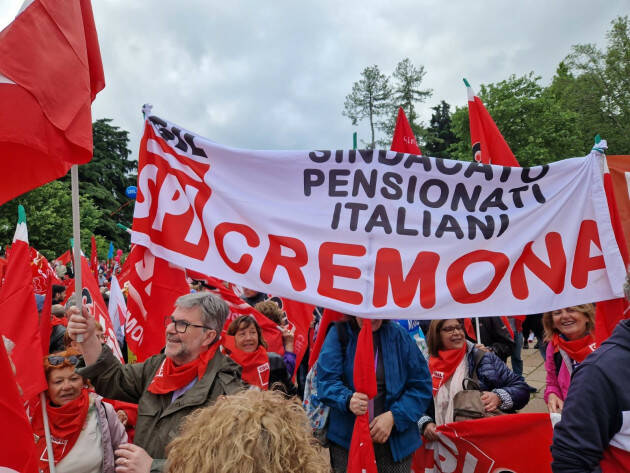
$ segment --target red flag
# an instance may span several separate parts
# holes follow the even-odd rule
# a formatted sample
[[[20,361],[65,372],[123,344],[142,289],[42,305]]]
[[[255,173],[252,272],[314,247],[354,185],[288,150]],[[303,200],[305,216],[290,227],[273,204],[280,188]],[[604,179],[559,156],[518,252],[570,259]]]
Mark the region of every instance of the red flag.
[[[104,334],[106,338],[106,344],[110,347],[117,358],[122,361],[122,353],[117,341],[115,331],[109,313],[108,308],[104,301],[98,285],[93,275],[90,271],[87,260],[84,256],[81,256],[82,287],[82,304],[88,307],[95,320],[100,323],[104,330]],[[69,298],[74,292],[74,284],[68,288],[67,293]]]
[[[615,299],[598,302],[596,305],[595,323],[595,335],[598,346],[610,336],[618,322],[623,319],[630,317],[630,307],[628,302],[624,297]],[[603,179],[610,216],[615,238],[625,265],[627,268],[629,261],[629,256],[620,216],[617,205],[610,172],[606,164],[604,171]]]
[[[437,427],[439,441],[425,443],[413,456],[412,473],[439,472],[448,471],[452,473],[485,472],[524,472],[551,473],[551,458],[550,449],[553,431],[548,414],[538,413],[534,414],[513,414],[448,424]],[[522,455],[514,454],[515,445],[527,445],[527,454]]]
[[[3,381],[3,386],[0,392],[0,417],[4,426],[0,431],[0,471],[30,473],[36,473],[38,464],[32,430],[24,408],[24,404],[21,398],[16,384],[16,380],[1,336],[0,337],[0,377]],[[42,365],[42,360],[37,360]]]
[[[309,370],[310,370],[318,358],[330,324],[340,320],[345,315],[343,314],[326,308],[323,312],[320,322],[315,343],[311,350],[309,358]]]
[[[370,400],[375,397],[377,392],[372,331],[371,319],[363,319],[362,327],[357,342],[354,363],[353,379],[356,392],[365,393]],[[347,469],[348,473],[377,473],[374,451],[369,425],[369,412],[356,417],[349,452]]]
[[[464,80],[467,87],[470,130],[473,155],[475,161],[488,164],[493,164],[507,166],[520,167],[518,162],[483,103],[476,95],[466,80]]]
[[[68,250],[65,252],[53,261],[53,263],[58,264],[64,265],[64,266],[72,262],[72,254],[71,250]]]
[[[467,89],[468,97],[469,123],[473,156],[476,161],[485,164],[491,164],[514,167],[521,167],[483,103],[475,94],[473,90],[464,78]],[[514,338],[514,333],[507,317],[503,316],[501,318],[513,340]],[[521,320],[526,316],[515,316]]]
[[[46,258],[34,248],[30,247],[31,266],[33,277],[33,283],[35,294],[46,295],[49,284],[61,284],[57,276],[52,267]]]
[[[268,346],[267,350],[282,355],[284,354],[284,347],[282,337],[282,333],[277,325],[268,318],[256,310],[246,302],[236,295],[232,289],[225,286],[222,281],[212,278],[207,281],[215,281],[212,285],[217,288],[214,292],[222,297],[229,307],[230,311],[223,330],[226,330],[231,322],[240,315],[248,315],[254,317],[261,328],[265,340]]]
[[[119,281],[122,286],[128,281],[128,295],[127,304],[128,314],[125,330],[125,334],[128,346],[140,361],[159,353],[165,344],[165,333],[164,318],[172,314],[175,301],[178,297],[190,292],[183,269],[172,265],[160,258],[155,257],[147,248],[135,244],[125,262]]]
[[[613,191],[615,198],[623,232],[625,237],[626,249],[630,252],[630,155],[608,156],[606,158],[612,183]]]
[[[0,144],[0,154],[15,159],[5,159],[3,165],[3,185],[0,189],[0,204],[43,184],[65,175],[71,166],[88,162],[93,155],[91,103],[104,85],[104,77],[90,0],[35,0],[8,26],[0,34]]]
[[[98,284],[99,273],[98,272],[98,258],[96,244],[95,236],[93,234],[91,237],[91,247],[90,264],[91,270]]]
[[[310,326],[314,316],[313,313],[315,306],[310,304],[294,301],[286,298],[282,298],[282,308],[286,313],[289,324],[294,331],[294,352],[296,355],[296,360],[294,376],[304,356],[309,344],[308,336]]]
[[[0,332],[16,344],[12,356],[16,369],[16,377],[23,391],[23,398],[28,401],[47,388],[47,383],[44,375],[43,364],[42,340],[40,338],[39,320],[33,288],[25,214],[23,207],[19,206],[19,219],[9,258],[6,274],[5,283],[0,290]]]
[[[397,119],[394,133],[391,148],[389,148],[393,151],[418,155],[422,155],[420,148],[418,147],[415,135],[410,125],[402,107],[399,107]]]

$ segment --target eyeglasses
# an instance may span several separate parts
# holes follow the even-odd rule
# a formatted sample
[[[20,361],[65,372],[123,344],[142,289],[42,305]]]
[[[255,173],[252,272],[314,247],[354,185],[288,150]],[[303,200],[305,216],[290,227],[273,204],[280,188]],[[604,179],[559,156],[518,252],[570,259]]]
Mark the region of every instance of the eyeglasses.
[[[444,327],[441,328],[441,331],[448,333],[452,333],[456,331],[464,331],[464,327],[460,324],[461,325],[456,325]]]
[[[70,362],[74,366],[78,365],[82,360],[82,357],[73,355],[65,357],[63,356],[52,355],[47,357],[48,363],[52,366],[58,366],[62,364],[66,361]]]
[[[209,330],[213,330],[212,328],[202,325],[198,325],[190,323],[184,320],[177,320],[172,317],[174,316],[167,316],[164,320],[165,326],[166,328],[169,324],[173,323],[175,327],[175,331],[178,333],[185,333],[189,326],[200,328],[204,328]]]

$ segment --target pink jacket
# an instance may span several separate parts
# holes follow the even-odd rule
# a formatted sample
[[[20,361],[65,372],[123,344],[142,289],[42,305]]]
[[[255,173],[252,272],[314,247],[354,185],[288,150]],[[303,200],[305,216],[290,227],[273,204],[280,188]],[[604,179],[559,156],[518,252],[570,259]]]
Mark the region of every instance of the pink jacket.
[[[564,361],[562,363],[557,376],[554,358],[554,352],[555,348],[551,342],[547,346],[545,365],[547,374],[546,377],[546,386],[544,394],[544,398],[545,402],[548,402],[548,397],[551,393],[556,394],[563,402],[565,399],[569,388],[571,377]]]

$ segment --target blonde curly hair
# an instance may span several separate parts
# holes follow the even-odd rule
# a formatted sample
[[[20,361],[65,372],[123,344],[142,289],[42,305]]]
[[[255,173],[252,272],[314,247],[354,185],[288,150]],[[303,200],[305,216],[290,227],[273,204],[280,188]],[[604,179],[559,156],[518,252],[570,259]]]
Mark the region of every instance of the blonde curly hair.
[[[180,428],[180,435],[167,446],[167,473],[231,473],[235,471],[242,473],[321,473],[331,471],[329,466],[320,452],[301,404],[295,399],[287,399],[278,392],[268,391],[247,390],[237,394],[220,398],[213,406],[197,410],[186,419]]]

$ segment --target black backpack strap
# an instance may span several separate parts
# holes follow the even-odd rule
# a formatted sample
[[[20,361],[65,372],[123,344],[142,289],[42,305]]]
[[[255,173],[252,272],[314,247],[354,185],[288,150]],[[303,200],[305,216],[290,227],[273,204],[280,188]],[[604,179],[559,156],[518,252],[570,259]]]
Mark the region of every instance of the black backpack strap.
[[[561,353],[559,351],[554,353],[554,360],[555,370],[556,378],[559,374],[559,372],[561,368],[563,360],[562,357]]]
[[[470,372],[470,376],[473,381],[479,385],[479,381],[477,371],[479,365],[481,360],[486,354],[483,350],[474,348],[473,351],[473,369],[471,374]]]

